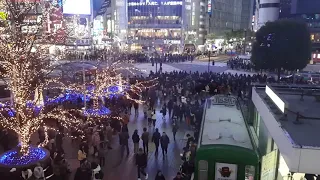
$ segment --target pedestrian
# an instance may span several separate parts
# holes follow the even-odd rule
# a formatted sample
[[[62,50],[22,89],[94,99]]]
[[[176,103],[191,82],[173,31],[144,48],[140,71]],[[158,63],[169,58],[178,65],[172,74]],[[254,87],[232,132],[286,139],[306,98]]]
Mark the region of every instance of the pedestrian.
[[[80,146],[80,149],[78,151],[78,159],[80,163],[80,166],[82,164],[87,157],[87,155],[85,151],[84,150],[84,146]]]
[[[189,134],[186,135],[187,139],[186,147],[188,150],[192,142],[196,142],[195,141],[194,137],[193,137]]]
[[[136,154],[137,153],[139,148],[139,144],[140,138],[138,134],[138,130],[135,130],[132,136],[132,140],[134,145],[134,153]]]
[[[160,142],[161,134],[159,132],[158,128],[156,128],[154,134],[153,132],[152,141],[155,145],[155,149],[156,147],[155,152],[156,157],[158,154],[158,150]]]
[[[135,102],[134,105],[135,112],[135,116],[138,116],[139,110],[138,112],[139,106],[139,104]]]
[[[91,171],[92,177],[91,176],[92,180],[100,180],[100,176],[99,178],[96,178],[97,174],[99,174],[101,171],[101,166],[98,164],[94,162],[92,162],[91,165],[92,173]]]
[[[98,155],[100,166],[102,166],[102,168],[105,164],[105,156],[106,150],[104,145],[102,144],[104,143],[100,143],[100,146],[98,151]]]
[[[138,176],[138,180],[142,180],[141,179],[140,173],[144,175],[146,180],[147,178],[148,180],[148,175],[145,171],[145,169],[147,165],[147,157],[146,153],[143,152],[142,148],[139,148],[138,152],[135,157],[137,168]]]
[[[165,178],[161,170],[158,170],[157,174],[156,175],[155,180],[165,180]]]
[[[44,172],[43,168],[40,163],[37,163],[36,167],[34,169],[34,173],[33,171],[34,176],[36,179],[37,180],[44,180],[45,179]]]
[[[147,132],[147,128],[143,128],[143,132],[141,136],[142,141],[143,143],[143,147],[144,153],[148,154],[148,148],[149,136],[149,132]]]
[[[162,111],[163,117],[161,118],[165,120],[166,112],[167,114],[167,108],[165,103],[162,108]]]
[[[177,124],[174,122],[172,126],[172,130],[174,141],[176,141],[176,134],[179,128]]]
[[[107,123],[105,129],[105,131],[107,139],[107,143],[108,149],[112,149],[111,144],[113,131],[112,126],[111,128],[110,123]]]
[[[148,122],[148,126],[150,127],[152,123],[152,117],[153,111],[150,107],[147,112]]]
[[[31,180],[32,176],[32,171],[29,169],[26,168],[21,171],[21,176],[23,180]]]
[[[170,143],[169,137],[167,136],[165,132],[163,132],[161,137],[160,140],[162,150],[163,158],[164,160],[165,156],[164,157],[165,153],[167,155],[168,144]]]
[[[129,155],[129,147],[128,145],[129,133],[126,131],[122,132],[120,134],[120,144],[122,148],[122,155],[123,155],[125,148],[127,152],[127,155]]]
[[[155,109],[154,109],[151,115],[152,117],[153,128],[154,126],[155,128],[156,120],[156,113]]]
[[[173,180],[182,180],[183,179],[181,173],[179,171],[176,176]]]

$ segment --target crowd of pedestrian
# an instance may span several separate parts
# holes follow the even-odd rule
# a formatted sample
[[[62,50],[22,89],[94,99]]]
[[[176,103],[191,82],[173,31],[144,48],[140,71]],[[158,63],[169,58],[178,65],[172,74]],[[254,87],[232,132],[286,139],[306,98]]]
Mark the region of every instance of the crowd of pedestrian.
[[[254,65],[251,63],[250,59],[247,59],[241,58],[237,56],[235,57],[234,57],[228,60],[227,64],[232,70],[237,69],[241,70],[252,71],[254,69]]]
[[[156,73],[151,72],[149,77],[135,76],[130,78],[130,83],[156,78],[158,79],[158,84],[151,88],[144,89],[142,93],[142,99],[146,102],[140,105],[122,97],[108,99],[104,100],[105,106],[110,107],[113,113],[118,116],[122,116],[122,120],[112,119],[108,119],[95,124],[88,124],[84,123],[82,127],[72,128],[68,130],[57,124],[58,131],[49,133],[50,141],[46,147],[50,152],[53,179],[66,180],[70,173],[69,163],[65,158],[65,152],[63,148],[66,134],[72,134],[74,145],[78,145],[77,142],[81,138],[77,155],[79,163],[74,180],[99,180],[103,178],[103,168],[108,160],[107,157],[108,152],[112,149],[111,145],[115,136],[118,136],[122,154],[127,154],[134,153],[137,170],[137,178],[141,179],[142,174],[145,178],[148,178],[148,174],[145,170],[148,164],[149,143],[153,143],[155,148],[155,156],[159,156],[159,148],[161,148],[162,159],[166,159],[168,151],[169,144],[176,140],[176,135],[181,126],[185,126],[194,132],[194,134],[189,134],[187,142],[185,146],[186,150],[191,152],[191,157],[195,157],[195,143],[199,137],[200,126],[202,119],[203,107],[207,97],[217,94],[235,94],[241,99],[245,99],[251,88],[252,83],[265,83],[269,80],[267,76],[258,74],[252,75],[223,73],[205,72],[204,73],[196,72],[177,71],[162,73],[161,71]],[[129,132],[128,126],[130,114],[133,112],[136,117],[139,112],[139,106],[142,106],[143,111],[147,127],[142,127],[142,133],[137,130]],[[28,169],[22,171],[21,178],[26,179],[35,178],[43,176],[43,169],[39,163],[34,170]],[[184,174],[191,174],[193,170],[193,158],[189,158],[189,160],[183,163],[182,170],[177,173],[175,180],[183,179]],[[157,122],[168,120],[172,125],[172,135],[173,139],[170,139],[166,132],[161,132],[157,126]],[[9,145],[8,132],[3,130],[2,141],[2,146],[6,151],[10,149]],[[188,57],[181,55],[176,56],[167,55],[164,62],[174,59],[186,60]],[[39,143],[43,142],[45,138],[43,126],[38,131]],[[240,60],[229,61],[229,65],[236,67],[240,64]],[[160,180],[165,178],[160,170],[159,170],[155,178]],[[130,55],[130,58],[139,59],[143,58],[143,54]],[[161,113],[163,118],[157,119],[157,112]],[[133,143],[133,147],[129,147],[131,139]],[[76,103],[81,103],[81,100],[77,100]],[[160,112],[155,110],[160,108]],[[78,129],[82,129],[80,134]],[[160,100],[160,104],[156,103]]]

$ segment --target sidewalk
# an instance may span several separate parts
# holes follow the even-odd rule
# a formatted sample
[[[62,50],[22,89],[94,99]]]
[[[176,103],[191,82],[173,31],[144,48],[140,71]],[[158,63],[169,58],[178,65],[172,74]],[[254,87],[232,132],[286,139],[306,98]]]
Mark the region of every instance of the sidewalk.
[[[184,138],[186,134],[186,128],[184,124],[185,123],[181,123],[179,130],[176,136],[176,141],[173,140],[171,121],[168,121],[168,114],[165,120],[162,119],[162,114],[160,114],[159,109],[156,112],[157,115],[156,128],[159,128],[159,133],[165,132],[169,136],[170,142],[168,149],[168,153],[165,157],[165,159],[163,159],[161,148],[159,146],[159,155],[155,157],[155,147],[153,143],[149,141],[148,165],[146,171],[149,175],[149,179],[154,179],[155,176],[158,170],[162,171],[166,179],[173,179],[178,171],[181,164],[180,154],[186,142]],[[142,109],[140,108],[138,117],[134,117],[134,114],[131,115],[129,125],[128,125],[130,137],[129,142],[129,146],[130,152],[129,157],[125,155],[121,161],[120,165],[113,168],[104,168],[105,176],[104,180],[133,180],[137,179],[137,170],[135,164],[135,157],[133,153],[133,144],[131,138],[132,133],[136,129],[138,130],[138,134],[141,136],[143,127],[147,127],[150,134],[150,141],[155,128],[147,126],[147,120],[144,120],[143,115]],[[140,140],[140,147],[142,147],[142,143]],[[132,109],[132,113],[134,112]]]

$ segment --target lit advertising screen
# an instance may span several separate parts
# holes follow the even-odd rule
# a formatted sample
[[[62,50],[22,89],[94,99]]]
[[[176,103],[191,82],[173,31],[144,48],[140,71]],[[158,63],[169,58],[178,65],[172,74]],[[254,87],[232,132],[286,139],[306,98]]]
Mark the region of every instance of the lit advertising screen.
[[[63,13],[66,14],[73,14],[86,15],[90,15],[91,13],[91,0],[64,0],[63,7]]]

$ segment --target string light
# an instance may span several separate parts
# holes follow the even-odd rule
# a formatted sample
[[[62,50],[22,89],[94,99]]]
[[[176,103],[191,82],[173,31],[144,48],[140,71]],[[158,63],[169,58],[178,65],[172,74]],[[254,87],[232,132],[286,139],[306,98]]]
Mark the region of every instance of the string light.
[[[7,89],[11,91],[13,103],[0,106],[0,118],[2,118],[0,125],[5,128],[13,130],[18,134],[21,148],[20,152],[26,156],[34,149],[29,147],[30,136],[37,131],[42,124],[46,134],[46,141],[40,145],[43,145],[47,142],[47,131],[48,127],[45,124],[44,119],[49,118],[59,119],[61,124],[66,127],[81,123],[81,122],[71,115],[69,111],[61,109],[55,109],[49,110],[40,102],[41,95],[34,99],[35,91],[42,95],[42,91],[51,84],[57,86],[61,84],[58,79],[48,79],[47,76],[51,71],[49,48],[54,44],[66,42],[69,33],[76,31],[77,26],[72,23],[80,17],[72,16],[67,19],[63,17],[61,7],[54,1],[39,0],[31,1],[0,0],[0,7],[3,14],[1,21],[3,25],[0,29],[0,51],[1,69],[0,76],[6,78]],[[51,20],[57,20],[62,25],[66,25],[52,32],[50,26]],[[34,22],[29,22],[30,13],[34,13],[37,18]],[[63,53],[54,57],[57,59],[63,59]],[[49,29],[50,33],[46,32]]]
[[[102,69],[96,69],[95,78],[87,84],[93,87],[92,89],[83,88],[83,86],[76,83],[64,83],[58,78],[47,78],[54,68],[50,64],[51,57],[48,52],[49,48],[54,44],[66,42],[66,38],[71,33],[75,34],[74,38],[79,39],[79,16],[73,16],[67,19],[55,11],[61,11],[61,7],[58,7],[56,1],[38,0],[27,2],[0,0],[0,6],[3,12],[8,15],[4,20],[8,25],[0,28],[0,51],[1,69],[0,74],[4,79],[8,79],[6,83],[12,95],[12,104],[0,104],[0,125],[5,128],[10,129],[18,134],[21,148],[20,152],[26,157],[34,152],[29,143],[31,137],[40,127],[44,127],[45,137],[45,141],[38,146],[44,146],[48,141],[48,130],[51,129],[47,124],[45,120],[50,118],[58,120],[61,125],[66,128],[73,127],[79,127],[84,122],[71,114],[79,114],[80,110],[56,108],[49,109],[46,103],[42,103],[41,96],[42,92],[47,89],[60,89],[64,92],[71,91],[79,93],[90,97],[93,101],[93,110],[100,109],[100,112],[102,107],[99,100],[104,97],[123,96],[128,100],[134,101],[136,103],[144,103],[140,99],[142,90],[148,87],[153,87],[156,83],[156,79],[145,81],[137,82],[130,84],[129,79],[122,77],[121,71],[127,71],[133,75],[135,71],[140,70],[130,67],[122,67],[120,62],[112,63],[109,67]],[[64,26],[53,32],[45,33],[44,29],[48,27],[52,18],[58,19]],[[39,16],[38,20],[32,24],[25,21],[30,12],[36,12],[41,9]],[[100,118],[109,117],[106,109],[102,109],[102,113],[96,113]],[[54,57],[57,59],[63,59],[64,54],[62,53]],[[93,118],[93,113],[88,113],[90,122]],[[65,95],[58,95],[59,99]],[[121,117],[112,117],[119,120]],[[110,90],[116,87],[116,91]],[[49,99],[48,102],[54,102]]]

